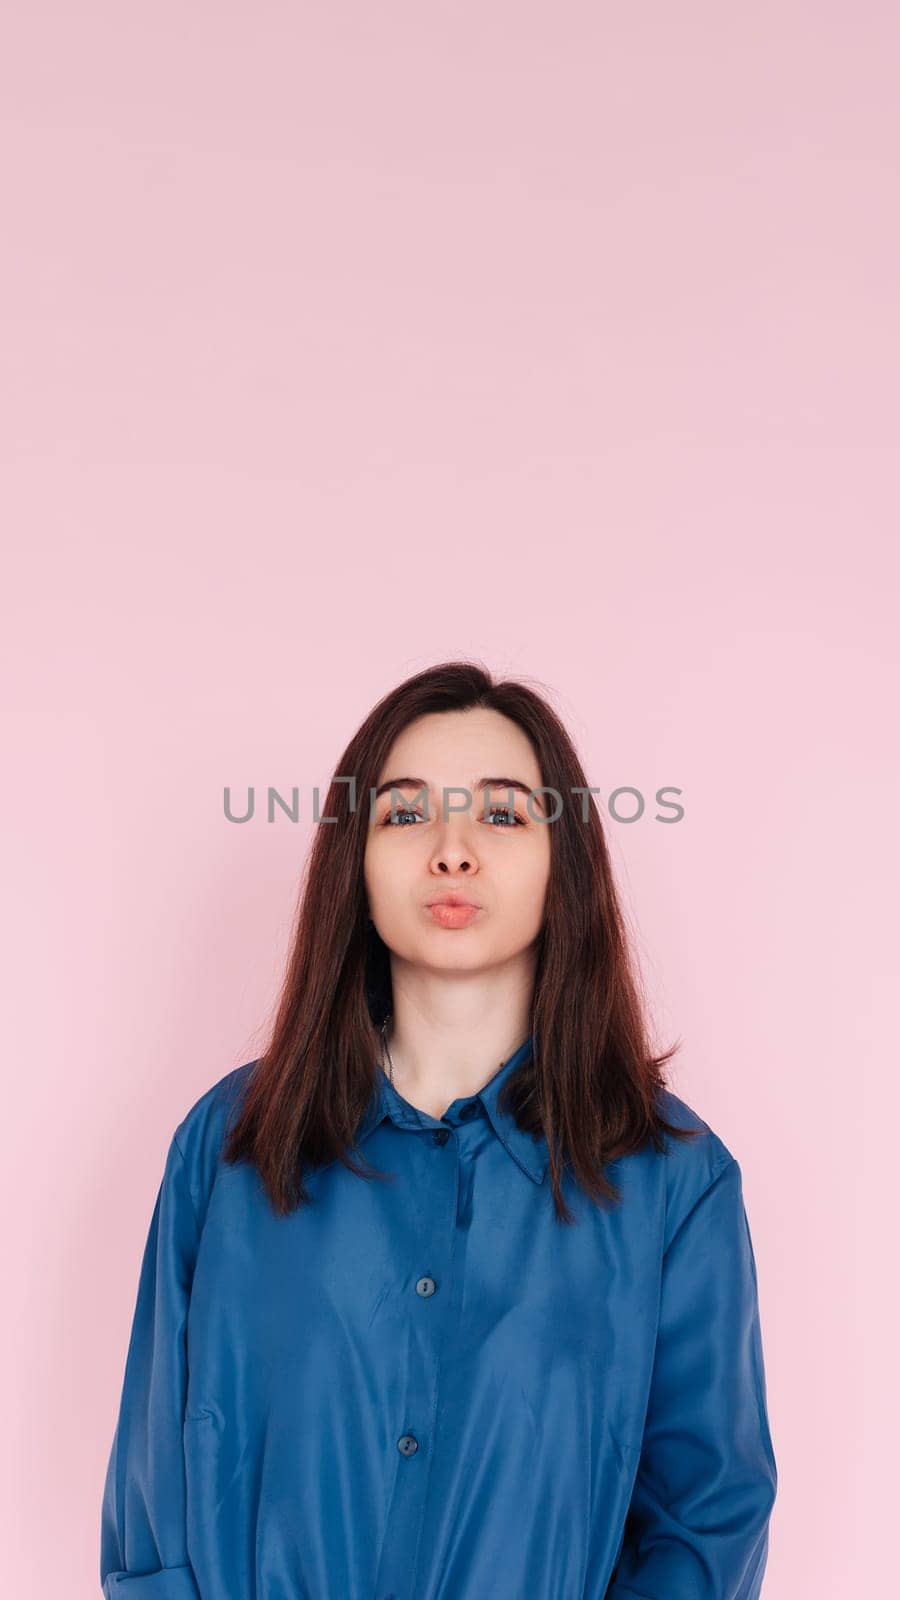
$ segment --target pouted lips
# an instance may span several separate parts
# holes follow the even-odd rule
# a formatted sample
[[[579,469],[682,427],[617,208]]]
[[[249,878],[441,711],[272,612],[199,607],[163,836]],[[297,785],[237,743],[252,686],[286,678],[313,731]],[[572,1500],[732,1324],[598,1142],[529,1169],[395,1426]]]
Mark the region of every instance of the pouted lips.
[[[446,929],[455,929],[467,927],[480,912],[481,908],[477,902],[463,895],[455,893],[449,893],[432,899],[425,904],[434,922]]]
[[[480,907],[480,903],[468,896],[453,891],[446,894],[437,895],[425,903],[429,907],[436,905]]]

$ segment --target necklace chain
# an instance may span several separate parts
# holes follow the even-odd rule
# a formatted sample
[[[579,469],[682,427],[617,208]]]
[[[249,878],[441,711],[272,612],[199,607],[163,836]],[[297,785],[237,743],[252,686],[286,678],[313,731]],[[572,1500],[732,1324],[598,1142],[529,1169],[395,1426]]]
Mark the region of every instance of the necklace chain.
[[[393,1085],[393,1080],[394,1066],[386,1035],[387,1026],[392,1019],[392,1014],[388,1014],[383,1021],[380,1030],[380,1034],[382,1049],[382,1068],[385,1064],[385,1053],[387,1057],[389,1082]],[[502,1060],[497,1067],[502,1067],[504,1063]]]

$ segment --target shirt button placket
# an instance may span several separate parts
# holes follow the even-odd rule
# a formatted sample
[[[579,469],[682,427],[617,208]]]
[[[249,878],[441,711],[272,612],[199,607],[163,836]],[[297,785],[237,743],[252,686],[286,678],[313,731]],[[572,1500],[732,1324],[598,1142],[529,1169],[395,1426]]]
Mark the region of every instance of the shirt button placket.
[[[433,1431],[438,1411],[440,1358],[451,1297],[447,1292],[458,1201],[459,1151],[451,1127],[435,1128],[427,1137],[434,1151],[434,1166],[428,1171],[429,1191],[427,1213],[432,1225],[424,1240],[430,1270],[416,1277],[410,1299],[410,1316],[414,1318],[409,1345],[409,1379],[406,1392],[407,1416],[397,1420],[409,1424],[396,1438],[396,1448],[403,1460],[398,1462],[387,1517],[375,1593],[377,1600],[414,1600],[417,1548],[425,1510],[430,1457],[434,1444]]]

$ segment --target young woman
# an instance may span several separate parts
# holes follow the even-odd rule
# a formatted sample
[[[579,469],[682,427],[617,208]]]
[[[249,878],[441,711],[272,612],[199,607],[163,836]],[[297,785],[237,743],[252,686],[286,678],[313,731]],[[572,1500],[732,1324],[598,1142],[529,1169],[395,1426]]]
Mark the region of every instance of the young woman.
[[[190,1108],[172,1138],[147,1242],[102,1508],[101,1582],[108,1600],[685,1600],[755,1600],[761,1589],[777,1474],[768,1424],[754,1262],[737,1162],[720,1139],[664,1082],[665,1056],[652,1053],[600,818],[569,736],[542,696],[463,661],[420,672],[378,703],[343,753],[314,842],[285,984],[267,1053],[223,1077]]]

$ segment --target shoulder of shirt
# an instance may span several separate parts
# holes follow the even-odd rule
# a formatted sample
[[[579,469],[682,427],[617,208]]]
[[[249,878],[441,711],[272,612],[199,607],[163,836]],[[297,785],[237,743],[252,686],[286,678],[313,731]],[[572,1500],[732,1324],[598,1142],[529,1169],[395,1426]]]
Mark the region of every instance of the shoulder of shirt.
[[[228,1129],[238,1108],[252,1071],[257,1063],[254,1059],[230,1071],[214,1083],[191,1105],[175,1128],[170,1145],[170,1158],[182,1160],[189,1182],[194,1206],[201,1221],[206,1209]]]
[[[664,1089],[656,1096],[659,1110],[667,1122],[677,1128],[691,1130],[694,1136],[683,1140],[669,1133],[663,1134],[664,1148],[657,1158],[664,1163],[666,1198],[666,1242],[670,1241],[698,1202],[718,1181],[726,1171],[732,1171],[735,1179],[740,1183],[740,1168],[731,1150],[694,1108],[670,1090]]]

